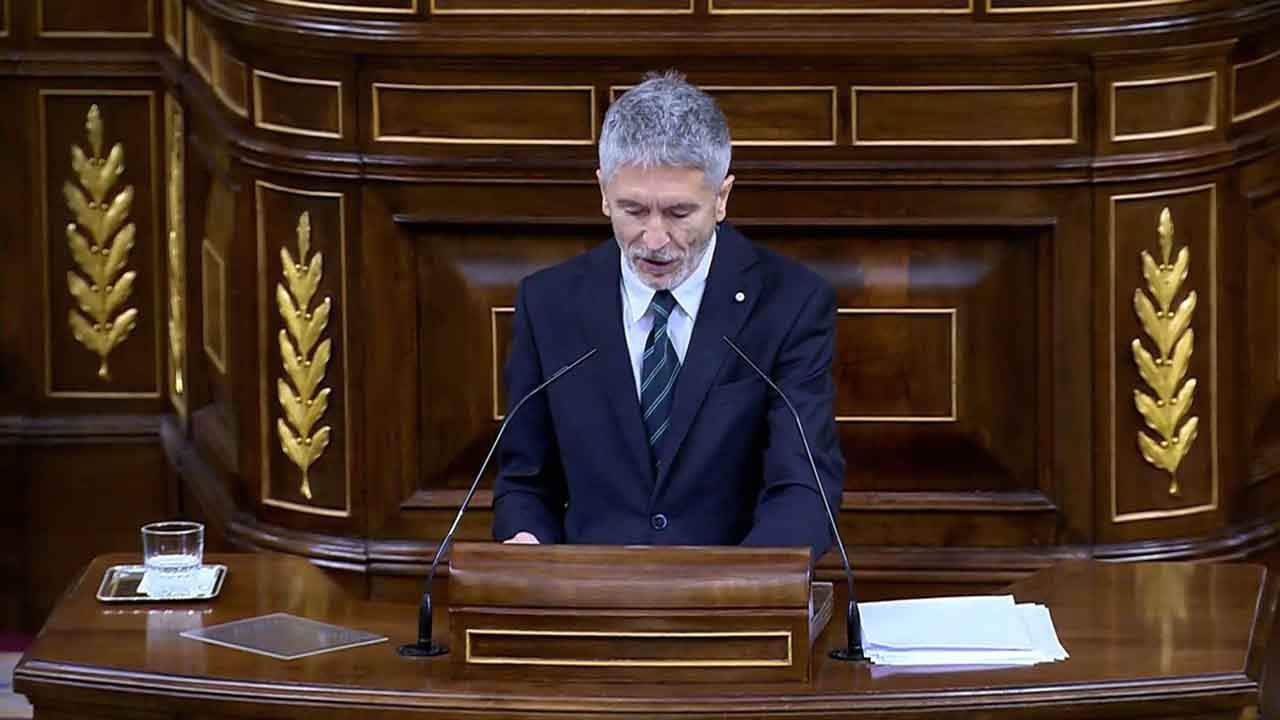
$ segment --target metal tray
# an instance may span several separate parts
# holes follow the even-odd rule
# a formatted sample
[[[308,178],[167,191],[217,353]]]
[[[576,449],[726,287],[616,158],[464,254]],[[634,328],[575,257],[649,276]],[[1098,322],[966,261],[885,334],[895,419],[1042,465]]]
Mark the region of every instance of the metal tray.
[[[207,565],[203,567],[213,567],[216,573],[212,589],[206,594],[197,594],[178,596],[154,597],[138,592],[138,587],[145,572],[145,565],[118,565],[108,568],[105,572],[97,593],[97,599],[102,602],[186,602],[212,599],[220,593],[227,573],[226,565]]]

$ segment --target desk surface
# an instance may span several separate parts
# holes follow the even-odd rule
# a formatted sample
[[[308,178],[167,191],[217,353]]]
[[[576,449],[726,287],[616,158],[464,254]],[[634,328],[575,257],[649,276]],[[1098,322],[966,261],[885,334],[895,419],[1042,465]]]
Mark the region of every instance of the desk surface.
[[[1248,565],[1110,564],[1082,561],[1061,563],[1013,587],[1017,599],[1048,604],[1070,661],[1033,667],[965,672],[914,672],[840,663],[826,658],[826,651],[844,635],[840,612],[819,641],[813,683],[801,685],[664,684],[659,672],[651,684],[539,682],[488,684],[453,680],[448,658],[409,660],[398,657],[393,649],[416,634],[416,607],[351,599],[326,573],[295,557],[259,554],[212,556],[207,561],[226,563],[231,570],[221,596],[208,604],[105,605],[95,600],[97,586],[107,566],[138,560],[125,555],[99,557],[65,595],[15,673],[16,684],[41,712],[95,705],[94,713],[143,707],[199,716],[319,717],[400,715],[405,710],[456,717],[459,711],[477,711],[479,717],[568,716],[634,714],[830,717],[841,714],[903,718],[966,715],[984,709],[1005,717],[1136,717],[1145,715],[1250,718],[1258,701],[1262,655],[1275,609],[1278,588],[1263,568]],[[178,637],[181,631],[281,611],[389,636],[390,642],[286,662]],[[441,611],[436,618],[437,633],[444,638],[447,621]]]

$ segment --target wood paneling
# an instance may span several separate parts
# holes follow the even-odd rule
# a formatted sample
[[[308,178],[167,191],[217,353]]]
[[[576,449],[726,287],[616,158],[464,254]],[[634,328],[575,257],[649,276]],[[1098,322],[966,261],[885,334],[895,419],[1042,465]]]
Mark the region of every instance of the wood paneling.
[[[213,80],[214,54],[216,50],[215,42],[198,14],[194,13],[186,13],[186,38],[187,56],[192,68],[200,75],[208,85],[213,86]]]
[[[957,420],[957,338],[957,308],[837,308],[837,345],[840,361],[834,370],[837,392],[835,411],[837,422],[952,422]]]
[[[437,15],[476,14],[491,15],[564,14],[580,15],[693,14],[695,0],[430,0],[430,14]]]
[[[364,14],[384,16],[400,16],[418,14],[420,0],[363,0],[359,3],[339,0],[263,0],[267,3],[302,10],[320,11],[329,14],[341,15]]]
[[[259,388],[261,466],[261,503],[291,511],[326,516],[346,517],[351,511],[350,431],[346,318],[347,238],[345,199],[342,193],[313,190],[257,181],[254,194],[257,207]],[[327,427],[328,445],[307,472],[311,498],[304,495],[304,474],[281,450],[283,413],[279,396],[285,383],[304,401],[327,394],[327,409],[309,435],[318,439]],[[282,265],[286,248],[300,272],[313,263],[319,263],[322,272],[314,297],[305,302],[285,280]],[[314,362],[323,365],[322,379],[315,392],[306,393],[284,368],[284,333],[291,337],[290,346],[302,353],[300,363],[308,372]],[[300,314],[298,321],[319,322],[328,306],[327,319],[319,339],[308,353],[294,330],[285,328],[283,293],[289,293]],[[302,214],[307,213],[310,230],[303,242]],[[321,358],[328,354],[327,365]]]
[[[248,117],[249,77],[248,66],[234,57],[224,48],[217,48],[218,54],[214,69],[214,80],[213,87],[217,96],[230,110],[243,117]]]
[[[590,145],[596,137],[595,89],[591,86],[505,86],[421,85],[374,82],[372,89],[373,116],[372,137],[375,142],[402,143],[565,145]]]
[[[853,87],[853,141],[855,145],[927,146],[978,146],[1073,145],[1079,140],[1078,84],[1074,83],[1027,85],[957,85],[911,86],[869,85]]]
[[[1257,58],[1233,65],[1232,122],[1242,122],[1280,109],[1280,49]]]
[[[795,0],[791,1],[769,0],[709,0],[709,10],[711,14],[735,15],[842,15],[897,14],[933,15],[968,14],[974,10],[972,0]]]
[[[12,24],[10,0],[0,0],[0,39],[7,38],[12,32]]]
[[[738,146],[801,147],[806,146],[835,146],[838,142],[838,126],[837,88],[793,86],[765,87],[744,87],[704,85],[702,89],[715,98],[729,123],[733,145]],[[610,91],[610,102],[614,101],[631,86],[613,86]]]
[[[343,90],[341,81],[332,79],[284,75],[262,71],[255,68],[253,72],[254,122],[257,127],[281,133],[323,138],[340,139],[344,137],[343,118]]]
[[[1176,12],[1179,5],[1197,0],[985,0],[987,14],[1024,14],[1041,13],[1051,15],[1060,15],[1114,11],[1141,11],[1148,8],[1168,8],[1168,12]]]
[[[1108,389],[1103,421],[1108,429],[1110,464],[1106,479],[1110,505],[1109,520],[1115,524],[1210,513],[1219,508],[1218,437],[1218,196],[1216,183],[1110,195],[1106,199],[1108,238],[1107,280],[1109,291],[1106,332],[1108,340],[1106,373]],[[1189,274],[1174,303],[1180,303],[1193,290],[1199,299],[1189,328],[1194,334],[1193,353],[1186,377],[1198,380],[1188,417],[1199,417],[1199,435],[1178,469],[1179,495],[1170,494],[1170,475],[1144,461],[1137,443],[1138,432],[1152,434],[1134,406],[1134,390],[1152,391],[1139,375],[1130,344],[1137,338],[1154,356],[1156,347],[1140,325],[1134,309],[1135,292],[1148,292],[1139,256],[1144,249],[1160,262],[1157,226],[1162,208],[1169,207],[1174,225],[1173,253],[1186,246],[1190,253]]]
[[[69,0],[33,0],[36,8],[37,36],[45,38],[77,38],[94,39],[149,38],[154,36],[156,15],[155,0],[97,0],[90,4]]]
[[[1118,81],[1111,83],[1111,120],[1110,139],[1115,143],[1174,137],[1212,131],[1218,127],[1218,76],[1216,71],[1177,76]]]
[[[208,238],[201,243],[201,295],[203,347],[207,358],[219,372],[226,373],[228,368],[227,280],[227,270],[225,261]]]
[[[159,398],[162,388],[161,328],[165,305],[159,292],[164,265],[160,262],[164,223],[160,214],[159,128],[156,94],[150,90],[78,89],[42,89],[39,95],[42,205],[45,252],[45,387],[47,395],[71,398]],[[118,143],[124,156],[124,169],[104,199],[121,203],[123,193],[133,192],[127,215],[119,233],[112,235],[111,244],[126,242],[127,224],[132,223],[135,229],[126,267],[136,274],[131,293],[112,317],[123,317],[126,308],[138,310],[133,331],[111,352],[108,360],[109,378],[99,376],[100,358],[75,339],[67,321],[75,305],[68,286],[70,272],[85,279],[85,270],[71,254],[67,227],[76,220],[64,194],[64,185],[78,182],[71,165],[70,149],[76,145],[92,158],[92,147],[85,129],[87,116],[94,105],[99,108],[103,126],[102,158]]]
[[[178,57],[183,57],[184,42],[183,38],[184,16],[185,7],[184,0],[163,0],[162,9],[162,18],[165,44]]]

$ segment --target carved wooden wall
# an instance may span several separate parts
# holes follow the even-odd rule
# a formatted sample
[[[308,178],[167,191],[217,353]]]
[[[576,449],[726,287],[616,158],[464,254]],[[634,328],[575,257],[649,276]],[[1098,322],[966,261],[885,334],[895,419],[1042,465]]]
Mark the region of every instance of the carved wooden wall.
[[[14,159],[0,198],[0,219],[17,240],[6,242],[0,287],[4,438],[28,453],[29,428],[71,417],[99,438],[107,416],[158,418],[167,471],[183,479],[168,508],[207,518],[220,536],[243,546],[292,552],[357,575],[373,595],[404,593],[443,530],[496,428],[505,400],[500,381],[517,281],[606,239],[606,219],[598,216],[594,146],[609,101],[651,69],[677,66],[718,98],[731,121],[738,181],[730,217],[757,242],[794,257],[822,274],[838,292],[838,435],[849,463],[841,523],[872,594],[1000,584],[1064,556],[1242,558],[1274,546],[1280,530],[1280,6],[1274,0],[41,0],[6,7],[0,82],[16,110],[0,114],[0,136]],[[84,184],[111,167],[112,148],[123,143],[124,171],[106,180],[104,199],[114,203],[127,186],[133,245],[118,273],[94,290],[93,263],[112,263],[87,235],[90,252],[76,252],[65,228],[77,215],[65,199],[68,179]],[[71,272],[86,279],[80,295],[117,292],[127,272],[132,288],[75,339]],[[111,377],[99,377],[102,356],[84,334],[126,316],[134,328],[106,352]],[[490,495],[482,493],[463,535],[486,538]],[[74,170],[71,147],[85,154],[83,173]]]

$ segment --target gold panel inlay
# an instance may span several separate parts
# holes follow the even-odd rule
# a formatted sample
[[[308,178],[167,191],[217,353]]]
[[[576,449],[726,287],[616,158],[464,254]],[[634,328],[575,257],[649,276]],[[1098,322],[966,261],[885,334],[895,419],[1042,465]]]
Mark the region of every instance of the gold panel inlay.
[[[39,93],[38,122],[41,177],[47,177],[50,171],[47,148],[48,142],[47,99],[51,97],[139,97],[148,99],[148,135],[151,139],[150,154],[152,166],[152,208],[159,208],[159,133],[151,132],[151,119],[155,118],[155,92],[146,90],[76,89],[40,89]],[[53,320],[46,309],[43,325],[45,333],[44,357],[45,394],[49,397],[87,399],[153,399],[162,397],[162,389],[164,384],[162,352],[158,339],[162,335],[160,314],[155,312],[156,353],[154,390],[141,392],[123,391],[54,391],[53,386],[52,343]],[[43,249],[42,256],[44,289],[46,297],[50,296],[52,282],[49,265],[50,239],[48,232],[50,206],[44,182],[40,181]],[[160,276],[158,272],[154,274],[154,296],[159,303],[160,291]]]
[[[180,58],[183,57],[182,29],[184,22],[184,7],[183,0],[165,0],[162,7],[163,13],[164,40],[166,44],[173,53]]]
[[[216,46],[211,36],[200,21],[195,13],[186,13],[186,40],[188,61],[197,74],[210,86],[214,85],[212,64],[216,55]],[[203,59],[201,53],[197,52],[196,43],[202,40],[208,51],[208,65]]]
[[[1111,520],[1115,523],[1172,518],[1214,511],[1219,507],[1218,406],[1217,282],[1217,265],[1218,207],[1216,182],[1192,187],[1110,196],[1108,212],[1108,262],[1109,270],[1108,303],[1109,342],[1108,373],[1108,412],[1110,423],[1108,435],[1109,457],[1109,485]],[[1118,506],[1117,479],[1117,354],[1116,310],[1117,260],[1116,213],[1119,202],[1197,194],[1209,192],[1209,243],[1208,266],[1209,301],[1210,425],[1211,430],[1210,449],[1211,477],[1210,502],[1195,506],[1165,510],[1151,510],[1121,513]]]
[[[772,8],[728,9],[716,7],[716,0],[709,0],[709,13],[715,15],[870,15],[883,14],[906,15],[948,15],[969,14],[973,12],[975,7],[974,0],[968,0],[966,7],[956,8],[901,7],[839,8],[790,8],[784,2]]]
[[[309,9],[326,10],[341,13],[414,15],[418,13],[419,0],[409,0],[409,5],[405,7],[372,7],[364,5],[345,3],[333,3],[316,0],[264,0],[274,4]]]
[[[509,306],[491,307],[491,355],[492,359],[491,374],[492,383],[491,384],[492,416],[495,421],[501,422],[505,417],[499,402],[500,383],[499,379],[501,358],[499,357],[498,340],[498,315],[503,314],[515,315],[515,308]]]
[[[372,86],[373,141],[379,142],[493,145],[593,145],[598,135],[595,86],[505,85],[430,85],[374,82]],[[532,92],[580,91],[589,93],[590,122],[590,138],[581,139],[464,138],[429,136],[384,135],[381,129],[380,94],[383,90],[436,91],[524,91]]]
[[[1158,226],[1161,259],[1158,264],[1146,249],[1141,252],[1143,275],[1147,282],[1147,294],[1140,288],[1135,290],[1134,307],[1146,335],[1156,346],[1158,355],[1154,356],[1144,348],[1141,339],[1135,338],[1130,345],[1141,377],[1157,396],[1152,397],[1140,389],[1134,389],[1135,406],[1158,440],[1139,430],[1137,438],[1141,454],[1148,463],[1167,472],[1170,476],[1169,495],[1179,495],[1176,470],[1197,437],[1199,418],[1194,416],[1182,421],[1194,401],[1196,378],[1186,379],[1194,343],[1194,330],[1191,323],[1197,302],[1197,293],[1192,289],[1174,310],[1173,303],[1189,273],[1190,253],[1187,247],[1180,248],[1175,259],[1171,258],[1174,228],[1170,211],[1166,206],[1161,213]]]
[[[1110,138],[1112,142],[1126,142],[1177,137],[1211,131],[1217,129],[1218,83],[1218,72],[1213,71],[1174,77],[1111,82],[1110,87],[1111,111],[1110,116]],[[1118,90],[1122,88],[1167,85],[1199,81],[1198,80],[1210,79],[1210,90],[1205,119],[1196,125],[1157,131],[1119,134],[1117,122]]]
[[[253,69],[254,123],[256,127],[289,134],[332,139],[342,139],[344,135],[344,122],[343,82],[335,80],[290,76]],[[262,78],[286,84],[304,85],[334,88],[336,93],[337,126],[335,130],[319,130],[269,122],[263,119],[262,100]],[[377,114],[375,97],[375,127]]]
[[[45,0],[35,0],[36,16],[36,33],[38,38],[65,39],[73,38],[90,39],[122,39],[151,38],[155,36],[155,0],[143,0],[146,4],[146,11],[147,23],[145,31],[51,31],[45,29]]]
[[[556,630],[535,630],[467,628],[465,640],[465,662],[475,664],[495,664],[547,666],[608,667],[642,667],[665,668],[687,667],[718,668],[789,667],[793,664],[791,631],[684,631],[660,632],[638,631],[623,632]],[[547,638],[643,638],[666,639],[728,639],[732,638],[781,639],[786,641],[787,652],[785,658],[731,659],[704,658],[660,659],[613,659],[605,660],[562,658],[539,658],[480,656],[473,652],[472,637],[484,635],[495,636],[513,636]]]
[[[128,338],[137,325],[139,310],[125,306],[132,294],[137,271],[127,270],[130,252],[135,247],[136,226],[127,219],[133,205],[134,189],[130,184],[117,193],[113,190],[125,171],[124,144],[115,143],[104,158],[104,124],[98,105],[94,104],[88,110],[85,127],[92,155],[87,155],[79,145],[71,146],[71,164],[80,184],[67,181],[62,190],[75,220],[65,228],[71,254],[81,273],[67,271],[68,289],[78,307],[69,311],[68,322],[74,339],[99,357],[98,378],[110,382],[109,355]]]
[[[168,273],[168,334],[170,355],[169,360],[169,391],[171,401],[182,416],[186,416],[186,315],[185,298],[186,288],[184,167],[185,163],[185,121],[182,108],[173,96],[165,94],[166,141],[168,162],[167,175],[167,245]]]
[[[1080,137],[1079,82],[1001,85],[985,85],[851,86],[851,110],[852,144],[861,146],[936,147],[979,147],[1072,145],[1078,143]],[[859,138],[858,92],[989,92],[1049,90],[1065,90],[1071,90],[1071,134],[1065,137],[986,139],[938,139],[916,138],[869,140]]]
[[[10,36],[12,22],[10,0],[0,0],[0,38],[6,38]]]
[[[215,95],[229,109],[236,114],[246,118],[249,116],[248,109],[243,103],[236,100],[227,89],[236,76],[240,85],[241,97],[247,96],[248,91],[246,85],[249,74],[248,66],[244,63],[226,53],[223,48],[214,48],[213,89]],[[234,75],[228,72],[230,66],[235,68],[239,71]]]
[[[935,416],[883,415],[836,415],[834,420],[838,423],[871,422],[882,423],[930,423],[955,422],[958,418],[958,337],[957,308],[853,308],[839,307],[836,315],[939,315],[948,317],[950,331],[949,340],[951,349],[950,382],[951,408],[947,415]]]
[[[731,145],[742,147],[784,147],[833,146],[838,143],[838,105],[837,88],[833,86],[739,86],[717,85],[700,85],[699,88],[710,93],[718,91],[727,92],[757,92],[761,93],[780,92],[830,92],[830,115],[831,133],[830,138],[818,138],[811,140],[745,140],[731,139]],[[610,103],[616,102],[619,95],[631,89],[635,85],[618,85],[610,87]]]
[[[429,13],[433,15],[493,15],[497,16],[508,15],[686,15],[695,13],[695,0],[689,0],[687,7],[657,8],[539,8],[531,7],[482,9],[478,8],[458,9],[440,9],[436,0],[430,0]]]
[[[259,359],[262,370],[259,379],[262,466],[260,476],[260,496],[263,504],[306,514],[344,518],[350,516],[352,499],[351,456],[349,449],[345,449],[344,486],[344,504],[342,509],[325,508],[282,500],[271,496],[270,476],[271,468],[271,436],[279,432],[271,429],[270,418],[268,356],[268,284],[265,272],[259,272]],[[335,200],[338,205],[338,226],[341,299],[339,308],[342,318],[342,341],[344,438],[350,438],[350,401],[348,329],[346,295],[346,229],[345,196],[340,192],[307,190],[289,187],[261,180],[255,180],[255,195],[258,248],[257,248],[258,268],[267,268],[264,210],[264,196],[266,190],[294,196]]]
[[[202,243],[202,346],[207,357],[222,375],[227,375],[227,346],[229,330],[227,326],[226,264],[223,258],[215,249],[209,239],[205,238]],[[216,299],[210,296],[214,288],[218,289]],[[216,337],[212,331],[217,328]],[[212,314],[217,313],[216,319]]]
[[[1280,108],[1280,88],[1277,88],[1277,95],[1274,100],[1261,106],[1239,113],[1235,110],[1237,98],[1236,91],[1238,84],[1238,74],[1240,70],[1275,60],[1280,58],[1280,49],[1261,57],[1247,62],[1232,65],[1232,86],[1233,90],[1232,105],[1232,122],[1236,123],[1245,121]]]
[[[1115,2],[1087,3],[1075,5],[1070,4],[1034,6],[1018,6],[996,7],[993,0],[986,0],[985,11],[990,14],[1046,13],[1092,12],[1150,7],[1156,7],[1176,5],[1196,1],[1194,0],[1119,0]]]

